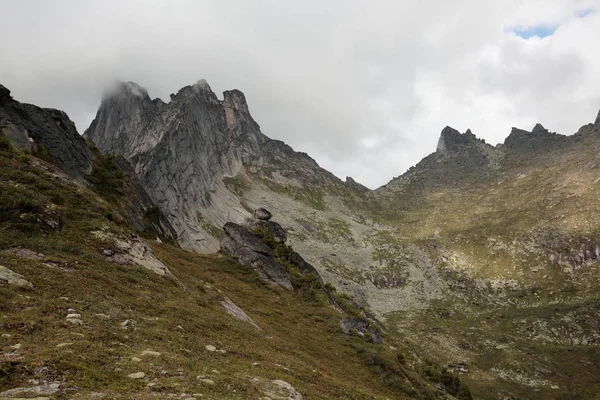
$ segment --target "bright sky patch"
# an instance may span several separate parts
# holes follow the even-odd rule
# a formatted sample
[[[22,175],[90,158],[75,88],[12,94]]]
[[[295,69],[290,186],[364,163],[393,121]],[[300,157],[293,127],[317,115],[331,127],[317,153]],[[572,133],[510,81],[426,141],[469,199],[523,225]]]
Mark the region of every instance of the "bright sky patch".
[[[516,35],[524,39],[529,39],[533,37],[537,37],[542,38],[550,36],[554,34],[558,27],[558,25],[538,25],[536,26],[520,28],[514,28],[513,31]]]

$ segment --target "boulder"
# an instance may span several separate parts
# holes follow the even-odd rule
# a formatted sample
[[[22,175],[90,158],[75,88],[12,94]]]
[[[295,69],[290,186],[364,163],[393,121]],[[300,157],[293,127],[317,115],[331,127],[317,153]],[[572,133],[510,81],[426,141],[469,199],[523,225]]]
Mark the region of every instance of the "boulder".
[[[19,396],[26,395],[40,395],[44,396],[56,394],[60,388],[60,383],[49,383],[51,384],[37,385],[39,386],[26,387],[11,389],[6,391],[0,392],[0,398],[13,398]]]
[[[1,265],[0,266],[0,282],[3,282],[13,286],[16,286],[22,288],[33,289],[33,285],[28,281],[21,275]]]
[[[262,387],[262,390],[266,397],[265,398],[273,400],[302,400],[303,396],[289,383],[285,381],[281,380],[267,380],[263,378],[254,378],[253,381],[257,384]]]
[[[293,289],[289,275],[285,267],[278,263],[273,256],[273,251],[267,244],[245,227],[230,222],[224,225],[224,230],[226,235],[221,242],[221,252],[232,257],[242,264],[249,265],[255,267],[262,280],[268,283],[281,286],[291,290]]]
[[[226,297],[223,301],[220,301],[220,304],[225,308],[226,312],[235,318],[242,321],[246,322],[250,324],[259,330],[261,329],[243,310],[236,305],[233,301]]]
[[[278,223],[268,220],[255,219],[248,221],[247,226],[251,229],[257,229],[262,230],[266,233],[272,236],[277,243],[285,243],[287,240],[287,235],[285,230]]]
[[[259,208],[253,211],[253,218],[260,220],[268,221],[272,218],[272,214],[267,210],[264,208]]]
[[[227,237],[229,237],[237,247],[256,253],[268,256],[272,256],[273,252],[271,248],[258,237],[251,232],[246,228],[240,225],[228,221],[223,228]]]
[[[23,258],[36,261],[40,261],[44,259],[45,255],[44,254],[35,252],[25,248],[11,248],[4,251],[2,252],[9,254],[15,255]]]

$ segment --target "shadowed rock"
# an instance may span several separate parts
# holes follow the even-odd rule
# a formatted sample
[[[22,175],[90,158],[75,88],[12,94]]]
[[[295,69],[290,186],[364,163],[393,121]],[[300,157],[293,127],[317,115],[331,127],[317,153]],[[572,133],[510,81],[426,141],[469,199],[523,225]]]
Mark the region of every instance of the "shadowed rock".
[[[438,152],[442,153],[450,151],[457,150],[467,147],[472,146],[479,142],[484,143],[481,139],[479,139],[469,130],[462,134],[456,130],[448,126],[442,130],[440,137],[438,141],[437,150]]]
[[[92,155],[83,139],[77,131],[75,125],[63,111],[46,108],[41,108],[30,104],[26,104],[13,100],[8,89],[0,85],[0,135],[6,137],[16,147],[27,151],[44,153],[47,159],[61,168],[72,178],[83,181],[85,175],[90,173],[92,169]]]
[[[284,229],[279,224],[272,221],[257,219],[259,220],[251,220],[247,222],[247,226],[251,229],[258,229],[262,230],[267,234],[272,236],[277,243],[285,243],[287,240],[287,235]]]
[[[273,252],[271,248],[246,228],[240,225],[230,222],[228,222],[223,228],[226,234],[237,246],[249,251],[268,256],[272,256]]]
[[[289,275],[285,267],[280,264],[274,259],[272,249],[258,237],[253,234],[246,228],[234,223],[229,222],[223,227],[226,235],[221,242],[221,249],[223,253],[232,257],[242,264],[254,266],[262,280],[268,283],[284,287],[289,290],[293,289]]]

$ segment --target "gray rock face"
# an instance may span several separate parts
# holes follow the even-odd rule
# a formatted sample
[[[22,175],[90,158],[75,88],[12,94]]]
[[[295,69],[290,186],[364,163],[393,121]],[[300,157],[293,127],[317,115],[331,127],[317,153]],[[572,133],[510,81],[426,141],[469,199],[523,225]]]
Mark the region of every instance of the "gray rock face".
[[[74,124],[64,112],[53,109],[41,108],[33,105],[20,103],[12,99],[8,89],[0,85],[0,135],[7,137],[15,147],[24,149],[30,152],[40,150],[42,145],[46,148],[51,161],[62,169],[72,178],[83,181],[83,177],[92,171],[92,155],[87,146],[84,139],[78,134]]]
[[[246,228],[237,224],[229,222],[223,227],[226,235],[221,242],[221,249],[223,253],[232,257],[242,264],[254,266],[262,279],[268,283],[281,286],[291,290],[293,289],[289,275],[285,267],[280,264],[274,259],[272,249],[267,245],[258,237],[253,234]]]
[[[224,92],[224,100],[219,100],[204,80],[194,85],[184,87],[166,104],[159,99],[151,100],[146,90],[131,82],[120,83],[105,95],[96,117],[85,134],[102,152],[122,155],[131,163],[142,185],[172,224],[179,243],[185,248],[206,252],[217,251],[219,242],[199,220],[208,221],[217,226],[221,226],[228,221],[242,221],[248,215],[237,198],[224,186],[222,179],[227,176],[234,176],[243,164],[258,158],[270,140],[260,132],[258,124],[252,119],[243,93],[237,90]]]
[[[176,232],[170,222],[160,210],[153,202],[152,199],[143,187],[130,163],[121,156],[114,157],[115,164],[121,169],[128,178],[126,190],[131,201],[131,206],[129,209],[129,223],[136,231],[141,232],[148,228],[152,228],[160,237],[167,238],[176,239]],[[146,227],[147,223],[151,227]]]
[[[600,125],[600,109],[596,118],[595,123],[596,125]]]

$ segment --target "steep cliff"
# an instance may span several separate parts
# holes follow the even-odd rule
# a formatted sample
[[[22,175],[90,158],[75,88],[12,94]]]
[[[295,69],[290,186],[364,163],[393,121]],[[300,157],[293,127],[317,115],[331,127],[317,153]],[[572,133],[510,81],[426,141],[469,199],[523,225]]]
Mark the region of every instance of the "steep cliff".
[[[39,107],[29,104],[20,103],[12,98],[8,89],[0,84],[0,134],[8,139],[14,146],[35,153],[41,157],[55,164],[65,171],[68,175],[82,182],[83,177],[91,172],[92,168],[93,157],[84,140],[77,132],[75,125],[63,111]]]
[[[146,190],[175,228],[178,242],[185,248],[206,252],[217,251],[219,228],[229,221],[240,222],[249,215],[238,196],[223,183],[238,174],[245,164],[274,169],[281,173],[291,165],[294,174],[301,170],[307,171],[304,178],[312,181],[326,175],[331,179],[338,179],[323,170],[307,155],[295,152],[282,142],[270,139],[261,133],[259,125],[252,119],[244,94],[238,90],[225,91],[223,100],[219,100],[206,81],[202,80],[193,85],[185,87],[172,95],[169,104],[157,99],[151,100],[146,90],[131,82],[119,83],[105,94],[96,117],[85,134],[104,153],[121,155],[129,160]]]

